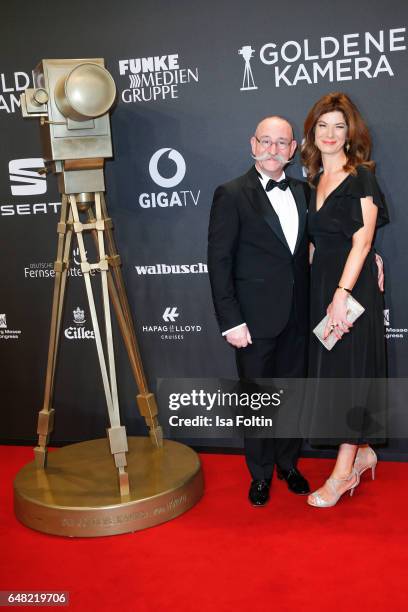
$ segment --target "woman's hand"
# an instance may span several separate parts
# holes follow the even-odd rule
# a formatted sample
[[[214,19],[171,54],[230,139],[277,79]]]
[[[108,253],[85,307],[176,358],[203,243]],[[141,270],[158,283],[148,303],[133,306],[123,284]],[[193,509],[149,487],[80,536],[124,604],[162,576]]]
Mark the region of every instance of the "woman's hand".
[[[383,261],[381,257],[377,252],[375,255],[375,259],[377,267],[378,277],[378,285],[381,292],[384,292],[384,268]]]
[[[325,339],[333,332],[337,339],[341,339],[344,333],[348,333],[353,325],[347,319],[347,291],[338,288],[334,294],[332,302],[329,305],[327,309],[327,313],[329,317],[326,327],[323,334],[323,338]]]

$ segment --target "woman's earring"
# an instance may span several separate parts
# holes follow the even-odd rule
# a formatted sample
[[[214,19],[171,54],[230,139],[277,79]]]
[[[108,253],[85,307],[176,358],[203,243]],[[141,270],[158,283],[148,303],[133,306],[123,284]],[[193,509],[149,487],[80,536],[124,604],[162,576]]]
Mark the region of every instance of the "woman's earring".
[[[345,146],[345,149],[347,153],[349,152],[350,148],[350,142],[348,141]]]

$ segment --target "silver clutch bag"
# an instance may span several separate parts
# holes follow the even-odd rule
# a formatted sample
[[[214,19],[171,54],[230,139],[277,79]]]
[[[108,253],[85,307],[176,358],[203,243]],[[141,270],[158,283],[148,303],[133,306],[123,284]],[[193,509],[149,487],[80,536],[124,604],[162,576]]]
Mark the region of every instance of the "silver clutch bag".
[[[313,332],[327,350],[331,350],[334,346],[338,340],[338,339],[332,331],[325,340],[323,337],[323,333],[326,327],[329,317],[327,314],[314,329]],[[350,295],[348,295],[347,300],[347,320],[352,323],[353,323],[362,315],[365,310],[365,308]]]

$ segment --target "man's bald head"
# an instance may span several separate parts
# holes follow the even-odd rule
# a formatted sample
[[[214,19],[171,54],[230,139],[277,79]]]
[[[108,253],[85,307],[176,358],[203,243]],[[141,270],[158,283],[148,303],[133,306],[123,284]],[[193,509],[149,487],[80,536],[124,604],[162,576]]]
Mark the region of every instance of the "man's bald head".
[[[289,128],[290,134],[290,140],[294,140],[294,132],[293,128],[291,124],[288,120],[281,116],[277,115],[271,115],[273,116],[268,116],[261,120],[258,124],[255,131],[255,135],[259,137],[264,130],[266,133],[271,126],[279,126],[285,129],[285,124]]]

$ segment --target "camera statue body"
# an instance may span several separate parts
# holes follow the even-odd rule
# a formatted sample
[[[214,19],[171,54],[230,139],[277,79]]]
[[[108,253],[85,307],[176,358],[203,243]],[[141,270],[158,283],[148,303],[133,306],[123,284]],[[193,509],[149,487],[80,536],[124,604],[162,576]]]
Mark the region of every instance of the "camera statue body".
[[[103,58],[93,59],[43,59],[33,71],[35,88],[25,90],[21,97],[21,107],[24,118],[39,117],[44,161],[51,163],[51,168],[58,176],[59,192],[67,194],[104,191],[103,163],[105,158],[112,158],[112,147],[109,112],[116,98],[116,88],[113,78],[105,68]]]

